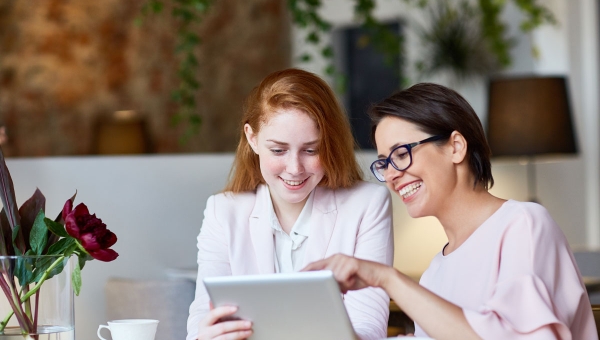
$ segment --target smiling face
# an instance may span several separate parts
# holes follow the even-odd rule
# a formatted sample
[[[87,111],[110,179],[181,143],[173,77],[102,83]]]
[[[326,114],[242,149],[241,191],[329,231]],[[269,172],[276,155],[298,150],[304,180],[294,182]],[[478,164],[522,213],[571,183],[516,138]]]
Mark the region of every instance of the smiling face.
[[[262,125],[258,133],[254,133],[248,123],[244,128],[249,143],[252,148],[259,156],[261,173],[270,190],[273,201],[276,206],[287,205],[303,205],[310,194],[323,178],[325,173],[320,161],[318,153],[319,139],[319,132],[316,124],[305,112],[293,109],[280,109],[271,116],[266,123]]]
[[[439,147],[435,141],[416,146],[412,150],[412,165],[404,171],[399,171],[390,165],[385,172],[386,185],[401,197],[411,217],[436,216],[443,208],[457,184],[457,175],[454,163],[451,144],[447,142]],[[396,117],[384,117],[377,126],[375,137],[379,158],[387,158],[391,150],[400,145],[420,141],[431,136],[419,129],[417,125]]]

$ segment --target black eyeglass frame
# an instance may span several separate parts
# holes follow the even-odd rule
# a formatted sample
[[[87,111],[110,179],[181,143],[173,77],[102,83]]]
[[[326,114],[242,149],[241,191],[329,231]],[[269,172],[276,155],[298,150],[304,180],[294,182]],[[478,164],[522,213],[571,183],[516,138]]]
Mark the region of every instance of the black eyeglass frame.
[[[449,135],[435,135],[420,141],[408,144],[400,145],[392,149],[388,157],[384,159],[379,159],[375,161],[371,164],[370,169],[373,174],[378,181],[382,182],[386,182],[385,178],[381,179],[379,177],[380,174],[383,178],[383,174],[379,173],[375,168],[376,164],[384,161],[383,168],[386,169],[391,164],[393,168],[399,171],[404,171],[409,168],[412,164],[412,149],[417,146],[423,144],[430,142],[441,140],[449,138]],[[409,163],[404,169],[400,169],[392,162],[391,158],[393,153],[398,149],[403,147],[407,149],[407,152],[409,156]]]

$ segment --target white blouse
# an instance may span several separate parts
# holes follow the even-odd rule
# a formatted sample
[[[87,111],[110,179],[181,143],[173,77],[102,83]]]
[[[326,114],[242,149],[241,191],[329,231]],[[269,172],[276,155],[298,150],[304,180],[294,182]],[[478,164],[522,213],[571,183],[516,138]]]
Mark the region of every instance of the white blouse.
[[[282,273],[297,272],[302,269],[304,256],[306,247],[301,247],[308,237],[310,228],[309,222],[312,213],[314,189],[310,194],[301,212],[291,230],[290,234],[287,234],[282,228],[276,215],[271,198],[269,193],[267,194],[268,198],[268,207],[270,207],[270,218],[273,235],[274,245],[274,255],[275,273]]]

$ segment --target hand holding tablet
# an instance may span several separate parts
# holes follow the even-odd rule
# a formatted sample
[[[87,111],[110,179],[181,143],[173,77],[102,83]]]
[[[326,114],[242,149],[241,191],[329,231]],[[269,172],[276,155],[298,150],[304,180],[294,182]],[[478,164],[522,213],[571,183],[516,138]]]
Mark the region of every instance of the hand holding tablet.
[[[248,339],[259,339],[263,340],[278,339],[294,340],[307,339],[328,339],[352,340],[356,337],[345,308],[339,287],[330,271],[318,271],[283,274],[251,275],[240,276],[210,277],[203,280],[206,288],[215,307],[226,306],[237,306],[238,310],[231,316],[252,322],[253,335]]]

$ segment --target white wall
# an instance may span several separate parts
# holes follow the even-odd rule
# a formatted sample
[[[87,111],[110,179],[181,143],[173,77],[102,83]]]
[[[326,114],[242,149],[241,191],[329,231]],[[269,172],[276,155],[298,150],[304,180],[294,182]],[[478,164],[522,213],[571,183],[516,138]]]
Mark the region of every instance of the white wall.
[[[563,74],[569,77],[572,103],[580,150],[579,156],[554,159],[539,159],[536,165],[538,197],[564,231],[572,247],[577,248],[599,247],[600,241],[600,176],[598,170],[599,147],[598,96],[598,35],[596,2],[592,0],[549,0],[544,2],[556,15],[560,24],[554,27],[546,27],[534,33],[525,35],[519,33],[518,26],[523,17],[510,1],[502,17],[509,23],[510,35],[519,35],[517,45],[512,51],[513,65],[502,73],[508,74]],[[396,250],[394,266],[406,272],[416,274],[422,271],[447,240],[437,221],[431,218],[411,219],[400,202],[396,199],[394,213]],[[493,160],[493,172],[496,182],[491,192],[499,197],[521,200],[527,200],[526,168],[515,160]],[[417,59],[422,52],[418,38],[410,28],[412,22],[424,24],[426,19],[413,11],[409,12],[406,5],[399,1],[378,0],[376,15],[379,19],[399,18],[405,20],[409,26],[405,40],[409,62]],[[455,84],[446,74],[423,80],[440,83],[453,88],[462,94],[471,104],[485,125],[487,113],[487,90],[486,79],[477,79],[467,84]],[[347,26],[353,23],[352,10],[353,2],[346,0],[330,0],[325,2],[320,14],[336,26]],[[295,62],[295,66],[306,69],[321,75],[325,62],[318,59],[308,64]],[[303,33],[297,29],[293,31],[294,52],[299,53],[308,48],[303,41]],[[541,58],[536,60],[531,53],[533,46],[539,50]]]

